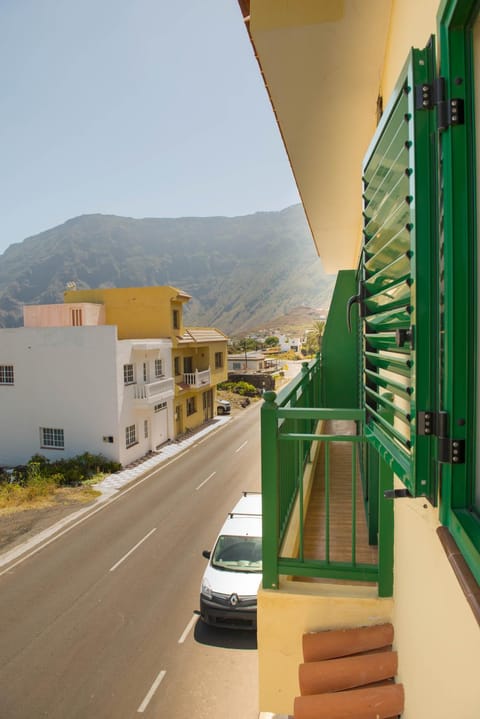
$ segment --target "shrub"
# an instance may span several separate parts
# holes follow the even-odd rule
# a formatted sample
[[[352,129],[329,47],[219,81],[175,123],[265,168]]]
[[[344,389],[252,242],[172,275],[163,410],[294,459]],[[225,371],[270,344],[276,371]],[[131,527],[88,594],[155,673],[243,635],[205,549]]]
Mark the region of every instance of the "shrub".
[[[243,396],[249,396],[253,397],[258,395],[260,393],[255,386],[249,383],[242,381],[238,381],[240,382],[235,383],[234,392],[239,394]]]

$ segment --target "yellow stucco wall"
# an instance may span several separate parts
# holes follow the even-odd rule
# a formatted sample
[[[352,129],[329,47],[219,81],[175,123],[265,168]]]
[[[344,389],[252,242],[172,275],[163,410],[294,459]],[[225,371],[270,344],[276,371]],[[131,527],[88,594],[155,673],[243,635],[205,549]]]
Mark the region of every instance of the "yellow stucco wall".
[[[404,719],[415,719],[422,717],[448,718],[455,715],[464,719],[478,719],[480,715],[480,685],[478,681],[478,672],[480,665],[480,630],[450,565],[436,533],[439,524],[438,510],[422,499],[406,499],[395,502],[394,622],[395,628],[395,645],[399,653],[398,680],[403,682],[406,688]],[[438,0],[393,0],[391,24],[382,79],[382,93],[386,104],[412,46],[421,48],[426,45],[431,34],[437,34],[436,19],[439,4]]]
[[[156,286],[152,287],[124,288],[104,288],[85,290],[69,290],[64,293],[64,299],[65,303],[78,302],[91,302],[105,305],[105,320],[107,324],[118,325],[118,339],[131,339],[169,337],[182,334],[184,330],[182,309],[183,301],[178,299],[178,290],[169,286]],[[178,309],[180,322],[178,331],[173,329],[173,309]]]
[[[302,649],[302,633],[327,629],[346,628],[384,623],[392,620],[393,604],[392,599],[377,599],[376,590],[369,587],[353,587],[330,584],[314,584],[303,582],[282,581],[279,590],[260,590],[258,597],[259,698],[259,711],[293,715],[293,700],[299,695],[298,678],[298,666],[303,662]]]
[[[415,719],[419,717],[473,719],[480,717],[480,630],[450,565],[436,533],[438,523],[438,511],[422,499],[402,499],[395,502],[394,618],[395,634],[395,645],[399,653],[398,679],[406,686],[404,719]]]
[[[438,0],[393,0],[388,41],[385,57],[384,69],[381,84],[381,91],[386,105],[411,48],[415,47],[421,49],[426,46],[431,35],[436,33],[436,17],[439,4]]]
[[[345,598],[346,587],[283,584],[280,591],[259,591],[259,640],[260,710],[291,715],[297,687],[298,666],[301,661],[301,636],[304,631],[367,624],[392,619],[395,627],[395,647],[399,652],[398,680],[404,682],[406,707],[401,719],[478,719],[480,715],[480,630],[437,537],[438,511],[423,500],[395,500],[395,536],[394,603],[369,596]],[[345,3],[298,1],[252,0],[251,30],[303,200],[311,209],[309,219],[318,211],[324,225],[327,219],[320,202],[335,208],[335,226],[326,228],[311,222],[320,249],[322,235],[327,238],[329,252],[335,254],[341,220],[353,207],[353,218],[348,229],[348,248],[359,239],[354,227],[360,193],[361,159],[368,145],[352,152],[348,146],[346,171],[339,165],[338,154],[343,148],[336,141],[356,134],[355,143],[363,141],[350,113],[340,113],[335,93],[345,91],[327,80],[342,59],[328,43],[334,35],[322,42],[322,27],[315,28],[315,23],[336,23]],[[377,37],[379,46],[384,43],[383,62],[377,85],[386,105],[412,47],[424,48],[436,28],[439,0],[392,0],[387,37]],[[341,184],[329,183],[335,194],[332,200],[322,186],[317,167],[341,167]],[[311,133],[308,120],[322,118],[321,109],[330,107],[325,101],[326,95],[335,103],[334,126],[341,132],[334,133],[326,122],[316,122]],[[348,60],[362,72],[368,62],[365,53],[357,63],[353,43]],[[346,94],[358,117],[360,105],[349,87]],[[355,184],[352,202],[348,198],[346,177]],[[365,35],[357,33],[360,50],[365,51]],[[349,3],[357,10],[368,3]],[[375,129],[372,122],[367,134],[370,139]],[[301,54],[304,46],[307,60],[316,59],[309,64]],[[348,127],[340,124],[347,117]]]

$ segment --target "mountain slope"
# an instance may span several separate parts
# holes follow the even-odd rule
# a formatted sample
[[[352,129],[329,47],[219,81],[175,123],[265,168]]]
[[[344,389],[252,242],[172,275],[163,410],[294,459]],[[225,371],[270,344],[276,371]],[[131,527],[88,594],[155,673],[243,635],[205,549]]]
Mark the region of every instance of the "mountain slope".
[[[220,217],[165,219],[140,219],[103,215],[87,215],[71,219],[61,225],[9,247],[0,258],[0,327],[19,326],[22,322],[23,303],[61,303],[66,284],[74,280],[78,288],[143,286],[171,284],[193,295],[185,310],[186,323],[216,326],[227,333],[239,332],[267,323],[271,319],[303,304],[311,306],[328,306],[335,277],[323,273],[301,206],[297,205],[278,212],[263,212],[235,218]]]

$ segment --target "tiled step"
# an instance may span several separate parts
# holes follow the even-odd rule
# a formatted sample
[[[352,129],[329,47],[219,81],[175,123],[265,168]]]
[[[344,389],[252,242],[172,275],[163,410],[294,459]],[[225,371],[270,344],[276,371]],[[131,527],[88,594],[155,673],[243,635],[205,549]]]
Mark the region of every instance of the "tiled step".
[[[294,704],[294,719],[391,719],[400,715],[403,710],[404,700],[403,686],[398,683],[385,686],[371,687],[339,692],[296,697]]]
[[[370,684],[395,677],[398,663],[396,652],[390,651],[386,652],[378,652],[365,655],[362,654],[334,659],[304,663],[299,666],[299,676],[300,694],[308,695],[345,690]]]
[[[351,629],[335,630],[303,634],[303,654],[305,662],[318,661],[346,656],[383,648],[392,645],[394,631],[391,624],[378,625]]]
[[[301,695],[294,701],[294,719],[391,719],[401,716],[404,704],[404,694],[403,685],[394,683],[398,662],[397,653],[391,650],[394,634],[392,624],[310,633],[303,636],[304,663],[299,666],[299,682]]]

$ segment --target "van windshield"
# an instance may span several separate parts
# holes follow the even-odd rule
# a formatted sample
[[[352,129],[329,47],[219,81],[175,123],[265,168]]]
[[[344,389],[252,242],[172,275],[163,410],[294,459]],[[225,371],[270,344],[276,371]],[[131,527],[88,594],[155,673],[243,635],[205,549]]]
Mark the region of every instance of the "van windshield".
[[[218,540],[214,549],[211,561],[211,565],[216,568],[230,571],[249,572],[262,572],[262,541],[261,537],[253,537],[221,535]]]

